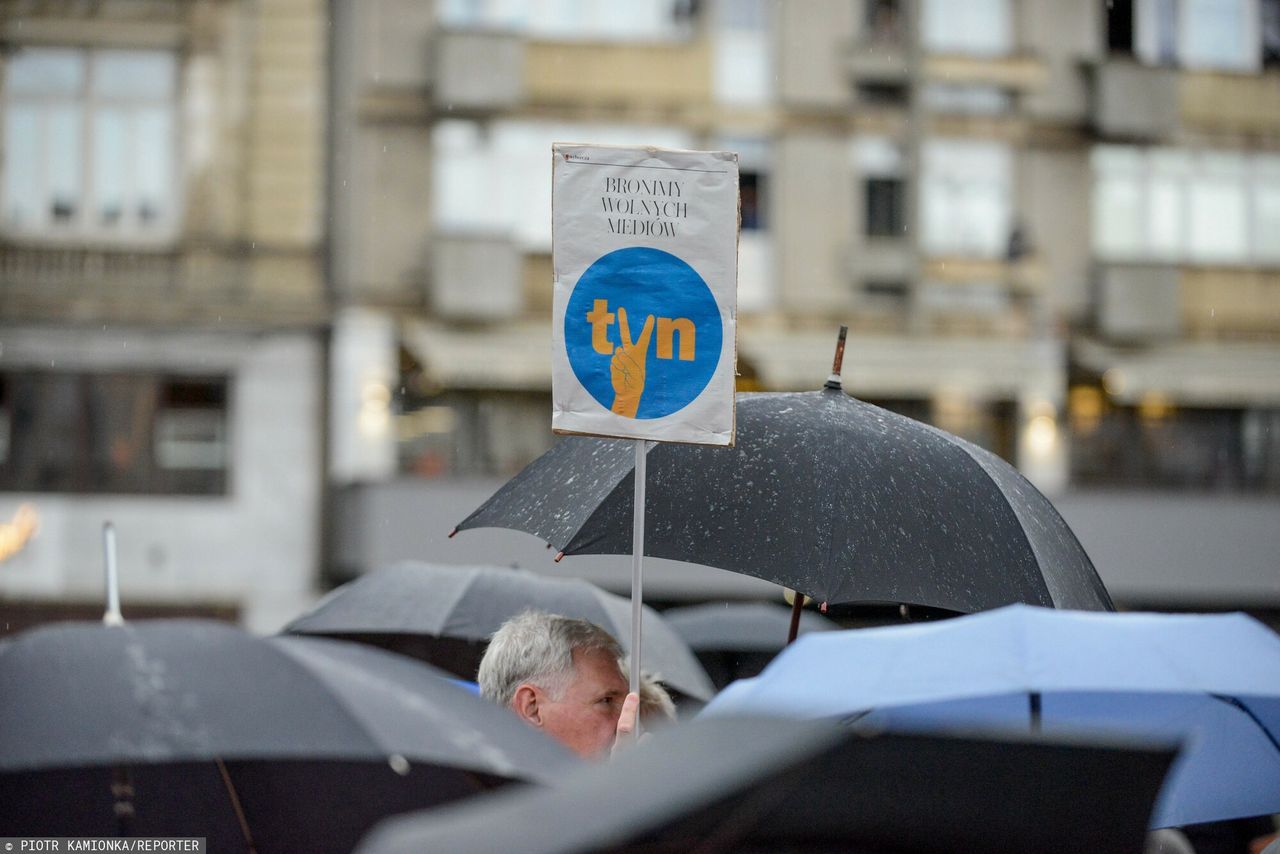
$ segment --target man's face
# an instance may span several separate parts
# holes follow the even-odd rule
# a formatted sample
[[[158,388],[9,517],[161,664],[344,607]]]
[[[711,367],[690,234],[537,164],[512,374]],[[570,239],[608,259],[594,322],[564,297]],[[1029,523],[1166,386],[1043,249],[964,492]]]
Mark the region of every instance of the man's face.
[[[572,679],[557,700],[545,692],[540,692],[539,709],[544,730],[583,757],[594,757],[608,751],[613,745],[622,704],[628,691],[628,685],[615,658],[605,651],[575,649],[573,653],[574,669]]]

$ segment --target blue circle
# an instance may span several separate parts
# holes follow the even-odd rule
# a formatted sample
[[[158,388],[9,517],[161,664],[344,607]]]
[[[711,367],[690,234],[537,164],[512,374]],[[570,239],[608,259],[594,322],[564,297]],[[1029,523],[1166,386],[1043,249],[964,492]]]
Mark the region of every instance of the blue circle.
[[[569,299],[564,320],[564,336],[568,359],[579,382],[603,408],[611,409],[615,396],[611,375],[613,352],[621,343],[621,308],[625,313],[632,342],[639,342],[648,317],[655,319],[646,353],[644,390],[635,416],[640,419],[660,418],[683,409],[704,390],[716,370],[722,350],[721,312],[708,285],[690,265],[668,252],[648,247],[632,247],[616,250],[599,258],[582,274]]]

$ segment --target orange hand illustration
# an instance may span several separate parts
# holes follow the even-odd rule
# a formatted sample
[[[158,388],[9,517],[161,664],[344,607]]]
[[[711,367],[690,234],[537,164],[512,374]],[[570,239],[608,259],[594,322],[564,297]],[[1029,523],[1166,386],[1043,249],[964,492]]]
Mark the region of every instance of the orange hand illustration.
[[[613,353],[610,366],[612,384],[615,392],[615,399],[611,409],[612,413],[635,418],[645,384],[647,355],[655,320],[653,315],[648,316],[638,340],[632,341],[625,308],[618,307],[618,316],[621,344]]]

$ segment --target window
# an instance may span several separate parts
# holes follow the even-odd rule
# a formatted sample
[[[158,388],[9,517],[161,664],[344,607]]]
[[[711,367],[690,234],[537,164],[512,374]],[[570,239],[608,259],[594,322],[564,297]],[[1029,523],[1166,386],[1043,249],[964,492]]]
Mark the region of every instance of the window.
[[[906,231],[905,208],[905,182],[897,178],[869,178],[865,183],[865,235],[872,237],[901,238]]]
[[[1225,489],[1231,491],[1280,492],[1280,410],[1200,409],[1179,407],[1155,395],[1135,406],[1115,406],[1094,386],[1082,385],[1071,388],[1072,482],[1084,486],[1137,486],[1182,489]]]
[[[1137,54],[1143,62],[1153,65],[1179,65],[1193,69],[1248,71],[1257,70],[1262,62],[1265,8],[1256,0],[1136,0],[1131,21],[1136,32],[1133,39]],[[1116,15],[1108,15],[1109,26],[1117,27]]]
[[[767,104],[773,93],[774,68],[770,20],[770,5],[761,0],[723,0],[715,6],[717,11],[713,58],[713,88],[718,102],[746,106]]]
[[[1012,152],[1002,144],[982,141],[934,140],[923,145],[922,182],[922,242],[927,252],[980,257],[1003,257],[1007,252],[1012,223]]]
[[[553,142],[584,140],[602,144],[633,145],[638,138],[658,147],[694,149],[693,138],[685,131],[668,127],[579,124],[526,121],[500,121],[489,124],[460,120],[438,121],[432,131],[433,207],[435,223],[442,233],[499,234],[510,236],[525,250],[549,252],[551,245],[551,197],[550,152]]]
[[[866,40],[872,44],[897,45],[901,43],[903,38],[903,13],[899,0],[866,0],[864,7],[863,30],[866,35]]]
[[[739,179],[741,214],[741,228],[745,231],[751,231],[762,230],[765,226],[764,207],[764,178],[760,173],[749,171],[740,171]]]
[[[1119,146],[1098,146],[1092,153],[1094,176],[1094,246],[1098,256],[1109,259],[1220,264],[1273,263],[1280,258],[1280,158],[1275,155],[1250,155],[1238,152],[1191,152],[1179,149],[1147,149]]]
[[[998,115],[1009,111],[1011,107],[1011,100],[1008,93],[996,87],[982,86],[931,84],[923,88],[923,100],[928,109],[935,112],[965,115]]]
[[[907,84],[878,81],[858,81],[855,86],[858,103],[867,106],[894,107],[906,107],[909,97],[909,90]]]
[[[9,233],[47,237],[162,239],[171,236],[176,225],[175,113],[176,63],[173,55],[163,51],[85,50],[54,48],[20,48],[5,60],[3,224]]]
[[[228,381],[224,378],[194,378],[98,373],[15,372],[0,374],[0,425],[4,432],[0,462],[0,491],[213,495],[225,493],[230,462],[227,417]]]
[[[1262,0],[1260,20],[1262,49],[1262,62],[1264,66],[1270,67],[1280,64],[1280,0]]]
[[[862,233],[867,237],[903,238],[907,228],[906,205],[906,181],[904,177],[904,158],[900,147],[889,138],[868,136],[855,140],[850,152],[855,173],[861,176]]]
[[[921,26],[922,41],[926,49],[932,52],[992,56],[1008,54],[1012,48],[1011,10],[1009,0],[971,0],[961,3],[950,0],[923,0]]]
[[[522,3],[509,0],[444,0],[438,4],[440,22],[446,27],[465,28],[507,29],[546,39],[597,39],[630,40],[685,38],[690,34],[696,19],[697,4],[686,0],[631,0],[625,3],[596,3],[579,0],[544,0],[534,3]]]

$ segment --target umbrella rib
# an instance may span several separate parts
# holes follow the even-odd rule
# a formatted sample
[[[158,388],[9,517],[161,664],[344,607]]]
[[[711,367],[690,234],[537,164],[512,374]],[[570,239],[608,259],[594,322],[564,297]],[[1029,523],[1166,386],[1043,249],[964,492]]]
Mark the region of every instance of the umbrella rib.
[[[243,810],[240,798],[223,760],[219,757],[214,757],[232,807],[236,816],[246,844],[247,851],[251,854],[256,854],[256,847],[246,818]]]
[[[1238,709],[1253,721],[1263,733],[1276,751],[1280,754],[1280,742],[1277,738],[1249,707],[1237,698],[1225,695],[1213,694],[1209,695],[1219,701]]]

